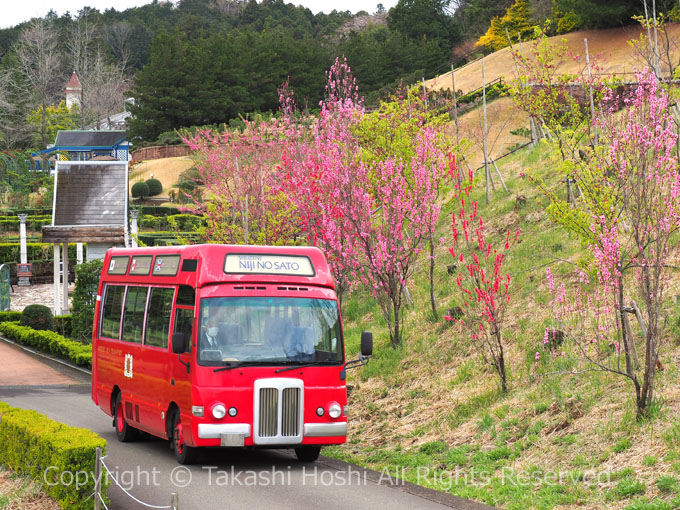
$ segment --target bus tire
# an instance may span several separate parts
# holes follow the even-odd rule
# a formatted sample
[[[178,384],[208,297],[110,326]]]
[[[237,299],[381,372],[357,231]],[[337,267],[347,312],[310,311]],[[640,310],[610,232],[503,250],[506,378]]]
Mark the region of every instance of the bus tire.
[[[114,406],[114,414],[115,418],[114,423],[117,438],[121,442],[129,442],[134,440],[137,436],[138,431],[127,423],[124,416],[124,410],[120,393],[117,394]]]
[[[173,417],[173,427],[172,446],[175,457],[178,463],[182,465],[189,465],[196,462],[197,453],[196,448],[192,447],[186,445],[183,438],[181,418],[179,410],[176,410]]]
[[[298,461],[307,463],[308,462],[315,462],[318,458],[320,454],[321,447],[315,446],[304,446],[295,448],[295,453],[297,457]]]

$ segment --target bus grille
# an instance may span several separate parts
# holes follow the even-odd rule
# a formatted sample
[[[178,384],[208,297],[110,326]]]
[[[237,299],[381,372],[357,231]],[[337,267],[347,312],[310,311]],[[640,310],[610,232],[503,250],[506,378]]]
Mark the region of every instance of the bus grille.
[[[259,437],[273,437],[277,435],[278,423],[278,388],[261,388],[260,393],[259,416]]]
[[[293,436],[298,436],[300,427],[299,421],[300,409],[300,388],[284,388],[282,396],[282,412],[281,435],[286,437]]]
[[[254,428],[253,441],[255,445],[294,445],[302,443],[303,437],[304,387],[303,380],[296,378],[265,378],[254,381]]]

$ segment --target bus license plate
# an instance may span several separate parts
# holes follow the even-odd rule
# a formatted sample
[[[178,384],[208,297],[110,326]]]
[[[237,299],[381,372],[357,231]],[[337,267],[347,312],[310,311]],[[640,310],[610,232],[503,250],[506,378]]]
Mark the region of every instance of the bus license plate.
[[[221,446],[226,447],[243,447],[244,445],[245,434],[237,433],[230,433],[226,434],[221,434]]]

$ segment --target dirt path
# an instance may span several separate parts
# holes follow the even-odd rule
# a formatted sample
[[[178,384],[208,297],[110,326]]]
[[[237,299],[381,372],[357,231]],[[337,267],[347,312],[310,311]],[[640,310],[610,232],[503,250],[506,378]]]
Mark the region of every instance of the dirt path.
[[[30,356],[16,347],[9,345],[3,341],[0,341],[0,360],[2,360],[2,371],[0,371],[0,386],[33,385],[77,384],[78,382]]]

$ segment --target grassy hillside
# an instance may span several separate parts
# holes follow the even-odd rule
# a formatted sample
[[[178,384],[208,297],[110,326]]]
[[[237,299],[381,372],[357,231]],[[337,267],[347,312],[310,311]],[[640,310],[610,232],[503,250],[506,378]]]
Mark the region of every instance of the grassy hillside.
[[[173,157],[154,160],[142,161],[132,169],[129,178],[129,182],[130,190],[136,182],[147,180],[152,177],[160,180],[163,186],[163,192],[157,197],[167,198],[169,193],[177,183],[181,173],[192,167],[194,163],[189,157]]]
[[[602,72],[609,75],[616,75],[625,80],[627,74],[631,74],[635,68],[646,65],[627,41],[640,38],[641,30],[639,26],[633,25],[619,28],[592,30],[583,30],[549,38],[552,45],[564,40],[570,51],[576,56],[581,56],[578,60],[571,61],[558,68],[559,73],[576,73],[585,63],[585,54],[584,39],[587,38],[590,56],[602,64]],[[509,80],[516,78],[516,72],[509,48],[504,48],[485,57],[485,77],[488,84],[500,77]],[[456,89],[466,93],[482,86],[481,59],[455,71]],[[427,90],[451,90],[452,86],[451,73],[449,72],[425,82]],[[668,24],[668,36],[675,41],[680,37],[680,24]],[[680,50],[676,45],[671,45],[672,59],[677,62]],[[530,55],[530,43],[523,43],[522,50],[524,55]]]
[[[375,356],[367,367],[351,372],[350,433],[347,445],[327,449],[325,453],[390,473],[403,469],[407,480],[508,509],[546,508],[609,508],[660,509],[680,507],[680,389],[677,384],[680,355],[679,328],[680,311],[670,302],[668,336],[661,358],[665,370],[658,373],[658,402],[649,421],[636,422],[632,386],[619,377],[593,372],[580,375],[535,376],[536,372],[549,370],[549,366],[535,366],[535,353],[542,348],[544,328],[550,324],[549,297],[545,275],[548,265],[558,281],[572,277],[575,263],[587,255],[583,247],[547,217],[540,196],[524,174],[543,176],[561,193],[566,192],[556,176],[552,176],[546,146],[520,151],[499,164],[511,192],[497,192],[489,205],[484,204],[483,183],[479,183],[474,194],[490,231],[502,236],[508,228],[522,227],[521,243],[512,250],[507,268],[514,277],[512,307],[505,328],[509,362],[509,393],[502,395],[496,373],[479,358],[468,335],[458,326],[431,316],[424,258],[410,286],[415,304],[407,310],[405,342],[401,350],[392,350],[381,314],[370,296],[358,294],[348,299],[344,312],[349,358],[357,349],[361,330],[372,329],[376,339]],[[447,266],[453,262],[446,248],[451,244],[450,221],[451,203],[445,205],[438,232],[446,240],[438,249],[436,292],[441,314],[456,305],[455,276],[447,274]],[[527,202],[519,207],[515,198],[521,193]]]

